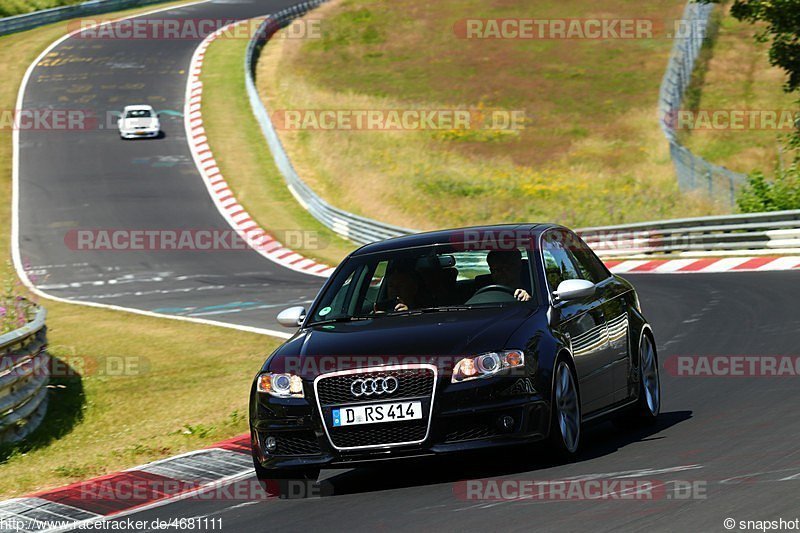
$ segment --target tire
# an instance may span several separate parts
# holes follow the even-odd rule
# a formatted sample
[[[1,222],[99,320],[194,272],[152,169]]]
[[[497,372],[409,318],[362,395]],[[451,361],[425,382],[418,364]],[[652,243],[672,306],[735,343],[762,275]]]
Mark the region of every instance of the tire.
[[[552,396],[550,439],[551,445],[558,458],[569,461],[575,458],[580,447],[581,429],[581,414],[579,389],[574,371],[565,358],[561,357],[557,362]]]
[[[638,357],[639,365],[639,388],[637,401],[629,411],[616,420],[621,426],[626,427],[641,425],[652,425],[657,421],[661,408],[661,393],[659,367],[656,349],[652,339],[645,333],[641,338]]]
[[[289,498],[296,498],[301,499],[307,497],[311,494],[310,488],[315,484],[319,476],[320,468],[312,468],[285,470],[269,470],[262,467],[254,457],[254,465],[256,476],[261,487],[268,496],[288,499]]]

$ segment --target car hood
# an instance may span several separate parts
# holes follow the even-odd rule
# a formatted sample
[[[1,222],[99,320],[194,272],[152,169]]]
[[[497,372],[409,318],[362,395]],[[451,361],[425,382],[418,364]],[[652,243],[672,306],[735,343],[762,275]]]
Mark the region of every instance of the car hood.
[[[122,120],[122,128],[125,129],[148,128],[158,127],[158,119],[154,117],[142,117],[140,118],[127,118]]]
[[[516,329],[536,312],[535,308],[522,305],[514,305],[501,308],[478,309],[459,311],[448,311],[396,316],[386,316],[370,320],[312,326],[301,330],[270,357],[262,369],[274,372],[291,372],[311,380],[321,373],[362,367],[401,363],[429,363],[446,366],[463,356],[504,349],[509,338]]]

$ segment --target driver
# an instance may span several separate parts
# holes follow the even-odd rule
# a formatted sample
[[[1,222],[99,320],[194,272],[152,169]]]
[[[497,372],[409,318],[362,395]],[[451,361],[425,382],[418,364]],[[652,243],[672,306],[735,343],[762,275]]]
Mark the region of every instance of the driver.
[[[491,274],[486,276],[480,276],[475,279],[479,282],[478,289],[492,284],[508,286],[514,290],[514,297],[519,301],[525,302],[530,300],[531,296],[528,291],[520,286],[523,285],[522,280],[523,268],[522,255],[518,249],[512,249],[510,250],[492,250],[487,255],[487,261]]]
[[[384,305],[375,304],[374,309],[376,313],[389,311],[400,312],[412,309],[424,307],[428,304],[427,299],[423,291],[424,285],[420,275],[416,270],[405,265],[399,265],[387,272],[387,294],[389,301],[384,303],[388,305],[388,309],[383,309]]]

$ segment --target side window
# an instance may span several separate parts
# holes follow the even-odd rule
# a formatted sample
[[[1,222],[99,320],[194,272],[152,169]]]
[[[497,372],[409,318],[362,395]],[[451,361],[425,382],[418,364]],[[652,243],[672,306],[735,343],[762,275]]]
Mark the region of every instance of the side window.
[[[549,290],[554,291],[562,281],[574,279],[582,279],[571,254],[559,237],[561,236],[555,232],[551,231],[545,235],[543,249],[543,255]]]
[[[583,278],[596,284],[610,277],[610,273],[602,262],[591,250],[577,235],[571,233],[569,234],[570,249],[574,257]]]

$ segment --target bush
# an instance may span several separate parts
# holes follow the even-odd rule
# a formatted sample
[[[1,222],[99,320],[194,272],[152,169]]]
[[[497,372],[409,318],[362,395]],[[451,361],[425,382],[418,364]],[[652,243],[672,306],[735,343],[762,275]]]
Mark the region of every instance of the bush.
[[[758,171],[748,175],[746,184],[740,192],[737,198],[737,204],[741,213],[748,213],[800,209],[800,169],[797,162],[785,169],[779,169],[776,173],[776,177],[772,180],[768,180],[762,172]]]

